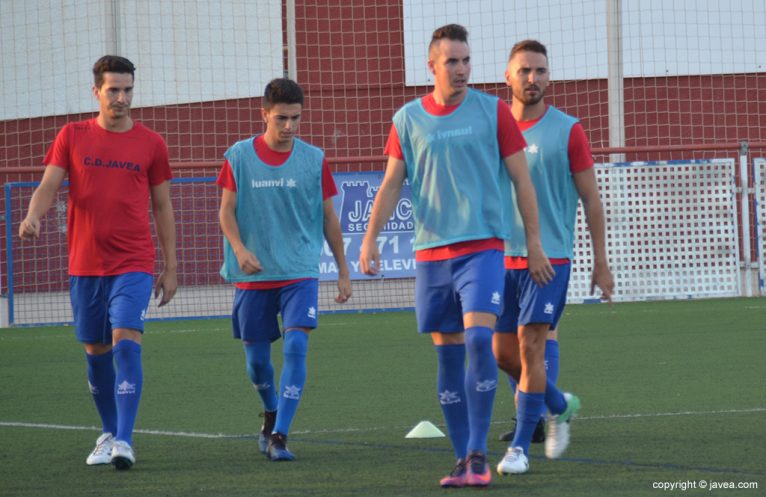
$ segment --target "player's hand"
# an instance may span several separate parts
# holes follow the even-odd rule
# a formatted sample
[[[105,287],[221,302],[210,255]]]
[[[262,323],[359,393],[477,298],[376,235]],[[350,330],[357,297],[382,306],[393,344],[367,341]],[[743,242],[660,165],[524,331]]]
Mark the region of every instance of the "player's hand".
[[[28,240],[34,238],[39,238],[40,232],[40,222],[38,218],[31,217],[27,216],[21,223],[19,227],[19,237],[24,240]]]
[[[534,282],[540,287],[547,285],[555,277],[555,272],[548,258],[540,245],[536,246],[528,247],[528,270]]]
[[[615,285],[612,273],[607,264],[596,264],[594,268],[591,279],[590,293],[594,295],[596,286],[601,289],[602,294],[601,299],[606,301],[611,304],[612,302],[612,298]]]
[[[242,253],[235,254],[237,258],[240,269],[246,274],[254,274],[262,271],[263,268],[258,258],[251,251],[244,249],[240,252]]]
[[[379,273],[380,263],[380,253],[375,239],[370,239],[370,237],[365,236],[360,251],[360,269],[364,274],[371,275],[376,275]]]
[[[154,298],[156,299],[161,296],[161,298],[158,307],[162,307],[168,303],[174,296],[177,290],[177,271],[165,269],[159,276],[155,285],[154,292]]]
[[[336,303],[344,303],[350,298],[352,294],[352,290],[351,283],[348,271],[346,270],[345,272],[340,274],[337,284],[339,292],[335,299]]]

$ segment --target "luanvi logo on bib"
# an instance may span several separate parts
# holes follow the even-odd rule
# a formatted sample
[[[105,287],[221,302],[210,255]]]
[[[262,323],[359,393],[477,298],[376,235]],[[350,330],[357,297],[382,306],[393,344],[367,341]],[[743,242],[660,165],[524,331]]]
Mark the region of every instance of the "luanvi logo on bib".
[[[251,186],[253,189],[268,188],[297,188],[297,181],[293,178],[281,178],[277,180],[251,180]]]

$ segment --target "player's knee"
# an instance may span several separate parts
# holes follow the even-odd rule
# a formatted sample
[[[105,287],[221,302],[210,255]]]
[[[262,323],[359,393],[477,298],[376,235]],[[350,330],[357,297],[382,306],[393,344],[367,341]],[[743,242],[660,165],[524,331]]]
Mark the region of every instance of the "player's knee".
[[[519,346],[524,352],[529,353],[536,351],[543,350],[547,339],[547,324],[543,323],[544,324],[532,324],[524,326],[519,334]]]
[[[142,341],[142,332],[139,330],[128,328],[115,328],[112,333],[112,338],[113,346],[123,340],[129,340],[137,343],[140,345]]]
[[[262,356],[255,357],[249,358],[247,365],[249,370],[250,369],[256,372],[261,372],[267,370],[271,365],[270,358]]]
[[[112,344],[90,343],[85,343],[84,346],[87,355],[94,356],[99,356],[107,353],[112,350]]]
[[[499,354],[496,350],[495,358],[498,366],[501,370],[515,378],[518,378],[521,369],[521,365],[518,358],[507,352],[501,352]]]
[[[540,343],[533,341],[528,342],[520,342],[520,359],[521,369],[541,368],[544,372],[545,354],[545,342],[543,341]]]
[[[247,373],[254,385],[258,385],[270,382],[273,376],[273,368],[270,355],[271,344],[267,342],[245,342],[244,346],[245,352],[245,358]]]
[[[477,327],[475,328],[469,328],[465,333],[465,338],[466,350],[469,354],[481,352],[488,350],[492,350],[492,346],[493,334],[491,329],[482,327]]]
[[[307,354],[308,344],[308,333],[300,329],[292,329],[285,332],[283,351],[286,356],[289,355],[304,356]]]
[[[273,375],[273,371],[272,366],[269,360],[265,358],[260,357],[248,360],[247,365],[247,372],[253,384],[257,385],[262,384]]]

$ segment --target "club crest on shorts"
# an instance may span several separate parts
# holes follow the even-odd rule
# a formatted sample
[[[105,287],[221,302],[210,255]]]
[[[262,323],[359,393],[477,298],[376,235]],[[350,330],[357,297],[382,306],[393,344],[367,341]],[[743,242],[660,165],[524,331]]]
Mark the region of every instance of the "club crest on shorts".
[[[491,299],[491,303],[495,305],[499,305],[501,300],[500,292],[496,291],[492,293]]]

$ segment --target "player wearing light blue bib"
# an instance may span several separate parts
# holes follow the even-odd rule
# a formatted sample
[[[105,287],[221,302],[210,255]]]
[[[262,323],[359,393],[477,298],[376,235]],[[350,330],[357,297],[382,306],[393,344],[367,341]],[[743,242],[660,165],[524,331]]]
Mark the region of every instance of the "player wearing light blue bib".
[[[497,466],[499,474],[518,474],[528,471],[528,450],[545,407],[551,412],[546,443],[546,455],[550,458],[559,458],[569,444],[569,424],[579,408],[579,400],[575,395],[560,392],[555,385],[558,366],[558,344],[553,340],[546,341],[549,331],[555,329],[564,309],[573,253],[574,233],[578,199],[582,199],[591,233],[594,257],[593,284],[601,287],[604,298],[610,299],[614,284],[606,259],[604,218],[587,140],[576,119],[544,103],[543,97],[549,81],[547,53],[543,45],[531,39],[514,45],[505,75],[513,94],[512,111],[528,143],[525,151],[531,177],[537,194],[542,245],[556,273],[546,285],[537,285],[530,276],[524,228],[515,195],[509,195],[506,213],[510,236],[506,242],[506,272],[503,312],[496,326],[494,349],[499,367],[517,381],[517,422],[514,432],[503,436],[511,439],[506,455]]]
[[[416,220],[414,250],[421,250],[471,240],[507,237],[501,218],[503,190],[497,179],[502,173],[503,163],[499,159],[500,149],[497,141],[498,117],[498,98],[469,88],[462,102],[450,114],[437,116],[427,110],[422,99],[412,101],[397,112],[393,119],[411,187],[414,215]],[[480,209],[461,208],[477,197],[483,197],[483,205]]]
[[[506,104],[498,98],[467,88],[470,71],[470,53],[465,27],[448,25],[435,30],[430,44],[428,66],[435,80],[433,93],[404,105],[394,117],[385,152],[389,157],[385,176],[374,203],[368,229],[360,251],[360,268],[367,274],[376,274],[381,266],[376,239],[392,212],[405,178],[410,181],[415,222],[416,276],[416,314],[419,332],[430,334],[437,353],[437,393],[457,461],[451,473],[439,481],[442,487],[487,486],[492,477],[486,459],[488,433],[497,381],[497,367],[492,351],[492,336],[503,293],[502,240],[506,235],[502,204],[509,174],[513,179],[526,226],[535,278],[542,284],[553,275],[539,241],[535,198],[523,152],[524,142]]]
[[[217,182],[223,190],[219,216],[224,238],[224,260],[220,273],[226,280],[235,283],[235,297],[232,317],[234,337],[243,341],[248,374],[263,403],[264,422],[259,435],[259,448],[271,461],[290,461],[295,457],[287,448],[287,437],[305,385],[309,332],[317,326],[319,261],[324,239],[328,241],[339,269],[337,303],[345,302],[351,295],[351,286],[344,253],[340,225],[331,200],[337,191],[323,152],[296,137],[303,104],[303,91],[294,81],[283,78],[273,80],[266,86],[262,112],[266,127],[265,134],[235,143],[225,154],[225,161]],[[271,361],[271,343],[284,336],[283,365],[278,393],[274,381],[274,371]],[[283,333],[279,330],[278,313],[282,318]]]

